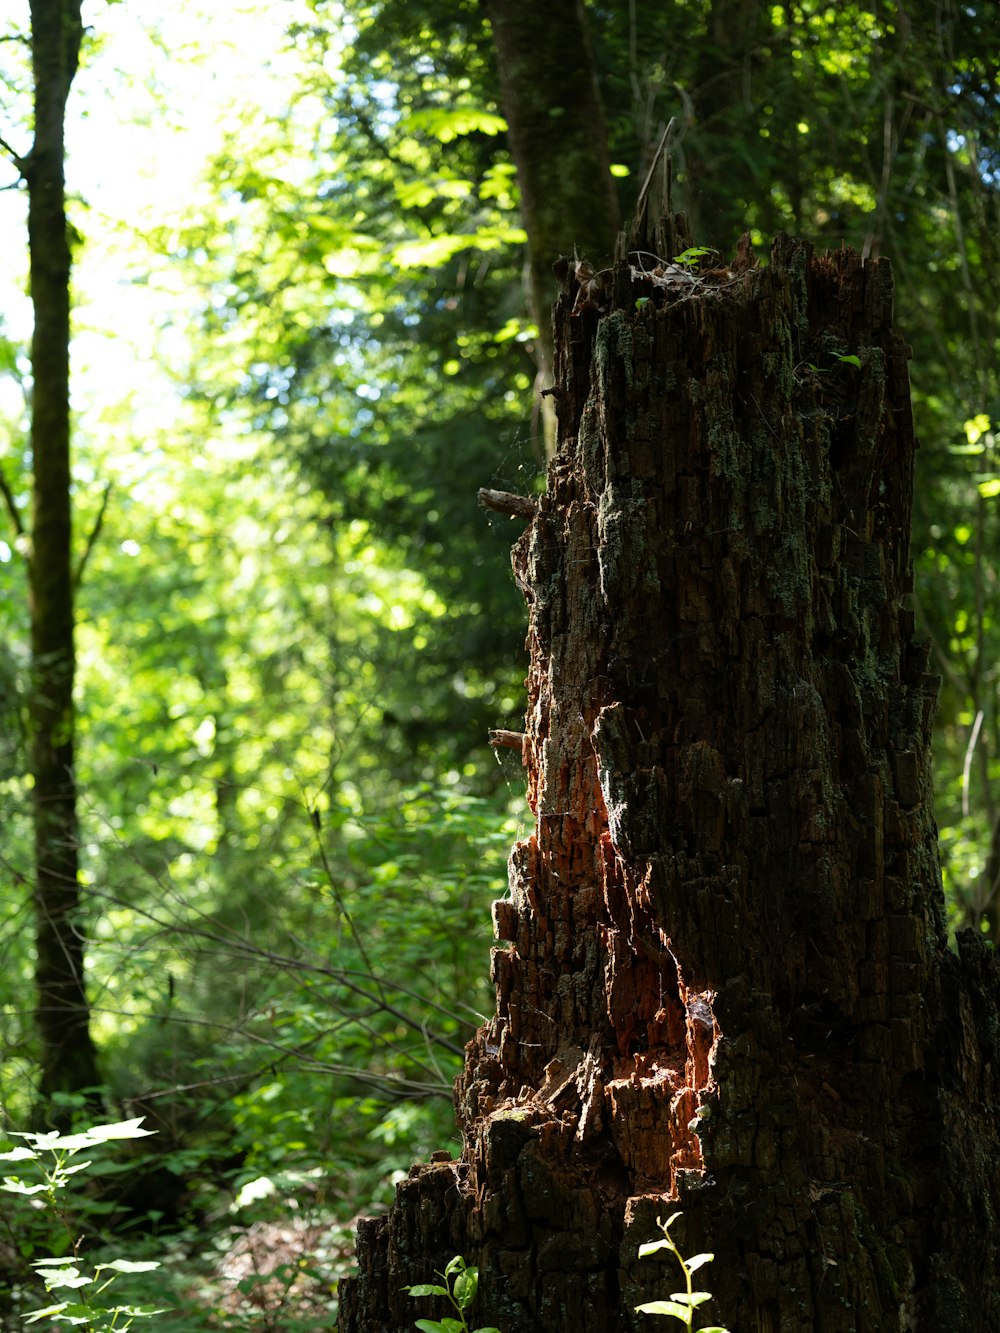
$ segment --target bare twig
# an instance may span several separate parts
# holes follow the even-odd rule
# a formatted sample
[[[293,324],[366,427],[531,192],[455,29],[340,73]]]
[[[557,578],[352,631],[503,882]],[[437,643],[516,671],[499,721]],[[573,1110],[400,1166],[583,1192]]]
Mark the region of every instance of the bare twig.
[[[514,517],[532,519],[537,511],[537,501],[531,498],[510,493],[481,487],[478,492],[478,501],[482,507]]]
[[[74,591],[81,587],[84,571],[92,551],[99,538],[112,489],[112,484],[109,480],[105,487],[99,510],[86,542],[85,548],[77,565],[73,580]]]
[[[501,729],[489,731],[489,744],[495,748],[508,748],[523,751],[524,744],[526,737],[524,733]]]
[[[26,177],[28,172],[30,155],[24,156],[18,154],[14,148],[0,135],[0,150],[7,154],[22,177]]]
[[[645,219],[650,191],[663,159],[667,152],[668,145],[675,126],[675,116],[671,118],[662,134],[637,200],[634,217],[633,230],[636,235],[642,230]]]
[[[963,768],[962,793],[962,809],[963,817],[968,818],[970,813],[969,788],[972,761],[984,718],[984,711],[980,708],[976,714],[970,738],[967,746]]]
[[[0,464],[0,492],[3,496],[5,504],[12,521],[17,537],[22,537],[26,534],[20,511],[3,469]]]

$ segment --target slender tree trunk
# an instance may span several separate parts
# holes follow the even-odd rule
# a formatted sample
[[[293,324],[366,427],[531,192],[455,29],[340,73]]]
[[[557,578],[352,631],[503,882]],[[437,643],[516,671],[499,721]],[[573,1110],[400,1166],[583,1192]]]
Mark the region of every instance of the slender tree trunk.
[[[478,1319],[510,1333],[598,1333],[646,1326],[633,1306],[677,1290],[677,1272],[636,1252],[677,1201],[681,1249],[716,1253],[704,1281],[716,1299],[700,1314],[742,1333],[993,1330],[1000,1326],[999,981],[997,959],[969,932],[948,952],[927,751],[937,686],[906,606],[913,441],[905,346],[893,330],[890,266],[779,239],[766,266],[690,279],[678,272],[638,280],[623,260],[603,293],[567,289],[556,310],[559,447],[544,496],[514,552],[515,575],[530,605],[526,769],[535,829],[510,855],[510,896],[495,905],[497,1013],[470,1044],[456,1096],[465,1154],[413,1169],[388,1216],[359,1227],[359,1277],[344,1285],[340,1333],[401,1331],[430,1309],[401,1292],[460,1252],[481,1268]],[[675,254],[687,238],[668,228],[644,243]]]
[[[74,742],[74,611],[73,598],[69,394],[70,285],[71,260],[65,212],[64,169],[64,124],[66,100],[77,63],[81,35],[80,0],[32,0],[31,11],[35,104],[34,148],[23,167],[29,189],[30,284],[33,307],[31,444],[33,464],[32,546],[29,567],[32,668],[30,711],[36,866],[35,886],[37,1018],[41,1052],[40,1094],[46,1103],[54,1092],[93,1088],[98,1080],[84,980],[84,939],[80,917]]]
[[[551,385],[553,349],[549,312],[556,289],[552,266],[560,256],[577,252],[597,267],[612,256],[619,220],[618,202],[610,170],[605,119],[582,0],[559,0],[537,5],[518,5],[506,0],[482,0],[493,31],[504,112],[521,195],[521,206],[529,247],[531,312],[539,328],[538,360],[540,384]]]
[[[769,80],[788,80],[789,54],[783,33],[773,26],[770,10],[755,0],[712,0],[691,78],[688,103],[693,118],[683,142],[683,165],[679,195],[697,233],[728,247],[746,226],[746,200],[758,201],[766,214],[772,211],[770,200],[773,166],[758,135],[758,116],[755,109],[770,86]],[[794,129],[782,146],[780,176],[797,219],[801,190],[798,180],[797,139]],[[768,60],[765,64],[758,46],[762,34],[768,39]]]

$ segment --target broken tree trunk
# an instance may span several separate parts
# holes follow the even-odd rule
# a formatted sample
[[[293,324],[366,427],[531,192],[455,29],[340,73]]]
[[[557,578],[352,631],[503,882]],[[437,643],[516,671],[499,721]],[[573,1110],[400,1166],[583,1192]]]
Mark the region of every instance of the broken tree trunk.
[[[905,604],[914,443],[904,342],[893,331],[890,265],[779,238],[764,269],[743,253],[732,269],[700,274],[671,263],[685,237],[667,225],[650,242],[663,258],[636,252],[581,288],[569,274],[555,313],[560,444],[545,494],[513,552],[515,575],[530,606],[527,735],[523,746],[535,829],[510,855],[510,896],[494,905],[497,1013],[470,1044],[456,1097],[465,1153],[413,1169],[389,1214],[359,1227],[359,1276],[343,1285],[340,1333],[388,1333],[432,1312],[402,1292],[459,1253],[481,1268],[477,1318],[508,1333],[598,1333],[647,1326],[632,1307],[678,1289],[678,1271],[636,1252],[679,1201],[681,1251],[715,1251],[716,1261],[698,1277],[715,1297],[700,1313],[739,1332],[819,1330],[828,1333],[1000,1328],[998,966],[972,934],[948,952],[927,753],[937,685]]]

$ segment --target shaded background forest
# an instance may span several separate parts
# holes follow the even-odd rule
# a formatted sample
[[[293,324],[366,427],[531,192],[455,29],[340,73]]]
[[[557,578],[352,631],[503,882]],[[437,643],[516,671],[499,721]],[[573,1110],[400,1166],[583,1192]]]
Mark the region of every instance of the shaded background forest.
[[[361,5],[297,0],[272,17],[273,49],[261,55],[261,93],[230,108],[190,194],[136,218],[95,205],[103,163],[81,116],[69,156],[77,284],[75,505],[81,545],[109,499],[79,593],[79,775],[90,1002],[110,1116],[145,1115],[158,1147],[120,1172],[99,1203],[138,1247],[163,1245],[142,1215],[175,1237],[179,1309],[248,1224],[340,1225],[390,1197],[393,1174],[454,1139],[449,1092],[466,1040],[493,1003],[488,983],[489,901],[504,893],[506,852],[524,818],[519,756],[489,748],[489,728],[521,729],[524,613],[506,558],[516,528],[476,507],[480,485],[530,494],[543,486],[542,431],[534,410],[538,331],[531,321],[525,232],[489,23],[477,4],[403,0]],[[910,342],[919,452],[915,500],[915,605],[943,679],[935,762],[942,854],[952,922],[997,931],[1000,872],[1000,713],[997,696],[997,458],[998,35],[991,7],[944,3],[767,5],[735,0],[639,6],[633,2],[586,6],[619,211],[629,215],[664,126],[673,117],[674,204],[689,213],[696,241],[728,255],[747,229],[762,258],[778,230],[893,260],[898,326]],[[30,809],[26,772],[27,610],[22,552],[10,523],[0,527],[0,1094],[7,1130],[29,1123],[35,1086]],[[154,7],[93,5],[76,96],[87,107],[115,97],[161,135],[182,116],[159,61],[209,80],[225,23],[190,10],[161,31]],[[22,505],[32,468],[25,425],[31,373],[13,308],[0,332],[0,463],[7,492]],[[3,20],[4,141],[14,140],[30,111],[23,16]],[[134,10],[150,65],[123,69],[108,33],[119,9]],[[345,1256],[339,1240],[329,1248],[302,1320],[328,1318],[321,1297]],[[557,167],[572,111],[549,107],[539,147]],[[252,1320],[214,1283],[200,1297],[217,1324]],[[16,238],[20,194],[12,167],[0,205]],[[0,1257],[15,1273],[26,1224],[20,1216]]]

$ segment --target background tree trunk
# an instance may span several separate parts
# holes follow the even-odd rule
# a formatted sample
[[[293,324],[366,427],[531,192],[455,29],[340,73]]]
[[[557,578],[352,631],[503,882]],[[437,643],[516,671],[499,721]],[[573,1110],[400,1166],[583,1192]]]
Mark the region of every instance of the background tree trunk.
[[[31,447],[33,464],[32,544],[29,568],[32,669],[30,712],[35,840],[36,986],[42,1101],[47,1104],[53,1093],[95,1088],[98,1078],[84,980],[84,936],[79,914],[78,843],[74,762],[74,613],[72,551],[69,391],[70,285],[71,258],[65,211],[64,166],[64,124],[66,100],[76,68],[81,37],[80,0],[32,0],[31,12],[35,107],[34,143],[29,158],[22,165],[29,190],[30,285],[33,306]]]
[[[779,238],[763,270],[743,252],[731,271],[641,277],[623,260],[603,290],[567,289],[556,309],[559,446],[538,511],[514,549],[514,574],[530,605],[526,768],[535,831],[511,852],[509,897],[495,904],[497,1013],[470,1044],[456,1100],[466,1143],[463,1159],[414,1168],[389,1215],[359,1228],[359,1278],[344,1284],[341,1333],[407,1329],[424,1310],[402,1292],[459,1252],[481,1267],[479,1320],[511,1333],[597,1333],[644,1324],[632,1307],[677,1289],[677,1271],[635,1252],[679,1200],[681,1250],[716,1252],[704,1282],[716,1297],[704,1314],[737,1330],[992,1330],[1000,1325],[997,961],[971,933],[948,952],[927,755],[937,687],[906,607],[913,443],[905,344],[893,331],[891,269],[846,251],[817,258],[805,244]],[[683,232],[667,227],[642,242],[668,258],[689,243]]]
[[[549,312],[556,287],[552,264],[575,248],[597,268],[611,257],[619,224],[618,200],[610,172],[606,126],[583,0],[558,0],[539,6],[512,5],[505,0],[484,0],[483,6],[493,31],[504,112],[521,195],[521,209],[529,246],[531,313],[539,328],[538,365],[542,386],[551,385],[553,349]]]

